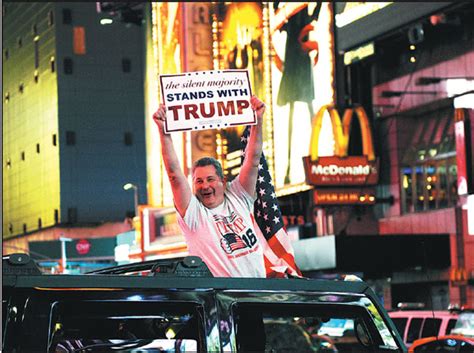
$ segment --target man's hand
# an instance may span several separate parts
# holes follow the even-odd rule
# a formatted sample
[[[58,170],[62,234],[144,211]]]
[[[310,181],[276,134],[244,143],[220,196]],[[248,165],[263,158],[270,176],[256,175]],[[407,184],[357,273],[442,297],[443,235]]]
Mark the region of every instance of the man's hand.
[[[239,175],[239,181],[249,195],[254,195],[258,172],[258,167],[262,150],[263,140],[262,142],[263,119],[263,115],[265,111],[265,105],[257,96],[252,96],[250,101],[252,108],[256,113],[257,119],[257,124],[251,127],[249,139],[245,153],[245,157]]]
[[[250,101],[252,108],[256,113],[257,115],[258,123],[260,123],[263,118],[263,115],[265,111],[266,107],[264,103],[256,96],[252,96]]]
[[[161,132],[165,131],[164,130],[164,124],[166,117],[166,109],[164,104],[160,104],[159,108],[157,110],[153,115],[153,119],[156,124]]]

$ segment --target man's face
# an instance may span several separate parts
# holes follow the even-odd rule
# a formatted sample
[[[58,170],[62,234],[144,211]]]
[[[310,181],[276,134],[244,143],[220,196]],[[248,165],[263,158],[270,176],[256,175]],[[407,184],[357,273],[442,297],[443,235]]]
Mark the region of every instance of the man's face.
[[[224,199],[225,183],[217,174],[215,167],[211,165],[201,167],[197,167],[194,172],[193,177],[193,189],[194,193],[204,206],[211,209],[216,207],[223,203]]]

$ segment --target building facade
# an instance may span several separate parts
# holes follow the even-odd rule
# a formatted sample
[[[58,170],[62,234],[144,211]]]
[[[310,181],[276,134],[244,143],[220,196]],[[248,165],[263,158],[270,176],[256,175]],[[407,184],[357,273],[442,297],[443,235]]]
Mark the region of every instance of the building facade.
[[[401,267],[392,269],[386,276],[390,283],[392,305],[402,301],[419,301],[444,310],[448,304],[472,305],[474,298],[472,275],[474,264],[470,259],[474,249],[472,224],[474,217],[472,205],[473,191],[473,97],[474,80],[473,62],[474,46],[473,28],[470,18],[474,10],[469,2],[453,3],[423,3],[415,4],[391,3],[359,5],[339,2],[336,6],[336,29],[339,70],[338,87],[340,104],[361,103],[371,113],[374,123],[378,152],[381,157],[381,176],[377,191],[379,198],[390,198],[391,202],[377,205],[373,212],[377,216],[378,234],[381,239],[396,236],[407,244],[406,248],[398,248]],[[426,238],[421,245],[410,242],[418,237]]]
[[[138,186],[139,200],[146,204],[145,130],[143,104],[143,38],[141,25],[116,21],[107,25],[100,23],[104,16],[98,12],[95,3],[47,2],[18,3],[11,2],[2,4],[3,36],[3,228],[4,253],[27,249],[28,240],[52,240],[62,235],[74,237],[74,229],[89,228],[84,236],[113,236],[120,232],[131,228],[124,220],[134,215],[134,198],[132,193],[123,190],[123,184],[132,183]]]

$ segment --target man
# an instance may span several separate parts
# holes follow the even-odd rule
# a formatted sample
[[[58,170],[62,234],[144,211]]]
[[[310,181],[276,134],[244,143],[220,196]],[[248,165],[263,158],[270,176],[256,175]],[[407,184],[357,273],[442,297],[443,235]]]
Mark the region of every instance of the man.
[[[262,121],[266,105],[254,95],[250,101],[252,109],[256,112],[257,124],[252,126],[249,139],[240,173],[232,182],[226,183],[220,163],[216,160],[208,157],[198,160],[193,167],[192,191],[180,166],[170,135],[165,133],[163,124],[166,116],[166,108],[162,104],[153,116],[160,135],[162,155],[172,189],[174,202],[178,217],[178,222],[185,236],[190,255],[201,256],[215,277],[266,277],[263,253],[265,240],[256,225],[253,215],[253,209],[259,162],[262,151]]]

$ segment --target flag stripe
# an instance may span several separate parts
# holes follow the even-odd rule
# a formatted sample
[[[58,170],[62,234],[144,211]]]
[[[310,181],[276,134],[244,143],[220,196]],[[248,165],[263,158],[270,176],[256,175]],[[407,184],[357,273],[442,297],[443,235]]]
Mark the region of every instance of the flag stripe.
[[[302,276],[294,260],[294,254],[289,237],[284,228],[282,215],[279,207],[271,177],[265,157],[262,151],[258,168],[258,173],[256,187],[257,198],[254,204],[254,215],[251,216],[257,232],[261,237],[262,243],[264,250],[264,260],[267,277],[284,277],[285,273],[296,276]],[[243,133],[241,138],[242,146],[242,164],[244,159],[245,149],[250,133],[250,126],[247,126]]]

